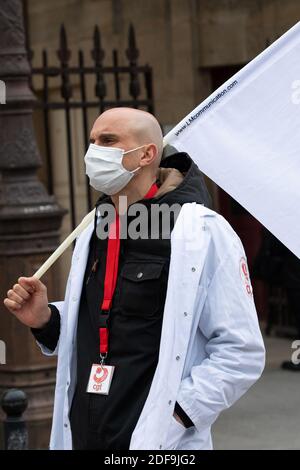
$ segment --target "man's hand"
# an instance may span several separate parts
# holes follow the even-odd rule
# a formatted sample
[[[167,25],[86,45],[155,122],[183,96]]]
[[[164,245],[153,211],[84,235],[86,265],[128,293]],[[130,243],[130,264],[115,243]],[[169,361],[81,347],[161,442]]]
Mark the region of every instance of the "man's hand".
[[[49,320],[51,315],[51,311],[48,305],[47,288],[41,281],[34,277],[20,277],[17,284],[14,285],[7,293],[7,298],[4,299],[4,304],[8,310],[12,313],[25,325],[32,328],[43,328]]]

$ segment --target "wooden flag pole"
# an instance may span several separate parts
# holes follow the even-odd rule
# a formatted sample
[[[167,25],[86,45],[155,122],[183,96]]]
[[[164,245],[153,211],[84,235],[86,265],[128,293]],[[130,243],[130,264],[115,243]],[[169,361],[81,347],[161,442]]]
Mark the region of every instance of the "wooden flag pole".
[[[75,239],[90,223],[94,219],[95,213],[95,208],[86,215],[78,226],[74,230],[61,244],[53,253],[42,265],[36,272],[33,276],[40,279],[46,272],[55,262],[65,251],[71,244]]]

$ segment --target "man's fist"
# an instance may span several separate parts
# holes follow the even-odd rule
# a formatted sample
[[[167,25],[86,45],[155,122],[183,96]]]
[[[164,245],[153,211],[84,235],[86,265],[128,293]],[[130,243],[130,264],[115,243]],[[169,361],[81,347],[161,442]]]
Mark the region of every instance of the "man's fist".
[[[51,311],[48,305],[47,288],[41,281],[34,277],[20,277],[17,284],[14,285],[7,293],[7,298],[4,299],[4,304],[8,310],[12,313],[25,325],[32,328],[43,328],[49,320],[51,315]]]

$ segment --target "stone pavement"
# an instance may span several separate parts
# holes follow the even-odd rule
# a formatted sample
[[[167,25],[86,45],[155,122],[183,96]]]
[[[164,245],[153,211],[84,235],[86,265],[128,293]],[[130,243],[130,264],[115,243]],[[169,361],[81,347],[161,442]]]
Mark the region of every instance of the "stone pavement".
[[[291,356],[291,340],[272,337],[265,339],[267,354],[267,360],[266,367],[261,379],[231,408],[223,412],[212,428],[214,445],[215,449],[233,450],[246,449],[253,450],[257,449],[266,450],[274,449],[278,450],[283,449],[291,450],[300,448],[300,372],[292,372],[280,370],[280,365],[283,360],[289,360]]]

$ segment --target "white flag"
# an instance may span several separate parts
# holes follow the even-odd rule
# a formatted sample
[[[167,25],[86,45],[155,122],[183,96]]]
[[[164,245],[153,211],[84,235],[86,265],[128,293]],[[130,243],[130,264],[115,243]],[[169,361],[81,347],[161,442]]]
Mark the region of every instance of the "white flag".
[[[165,143],[189,154],[203,172],[241,204],[296,255],[300,258],[300,21],[217,90],[177,125],[165,138]]]

